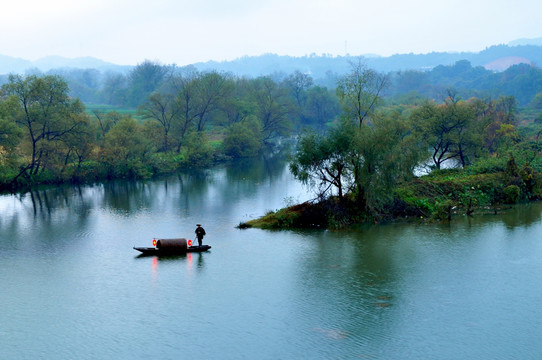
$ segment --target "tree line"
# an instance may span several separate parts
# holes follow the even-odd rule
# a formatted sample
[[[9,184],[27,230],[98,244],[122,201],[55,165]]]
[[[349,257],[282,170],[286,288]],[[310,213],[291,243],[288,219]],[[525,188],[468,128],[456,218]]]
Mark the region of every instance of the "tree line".
[[[314,85],[309,75],[296,72],[278,81],[270,77],[246,79],[216,72],[199,72],[190,67],[169,72],[157,64],[146,62],[131,76],[135,86],[128,92],[139,99],[138,111],[129,115],[120,111],[86,110],[80,99],[71,97],[67,81],[58,75],[11,75],[0,91],[0,182],[4,189],[15,189],[26,185],[72,181],[85,181],[120,177],[144,178],[190,166],[206,166],[215,161],[237,157],[254,156],[265,146],[306,126],[322,127],[339,113],[338,101],[333,92],[325,88]]]
[[[409,70],[396,72],[390,74],[392,85],[388,96],[394,96],[398,102],[404,102],[414,97],[435,99],[441,97],[449,88],[453,88],[464,98],[476,97],[483,98],[497,98],[501,96],[514,96],[521,107],[534,107],[533,101],[538,94],[542,94],[542,69],[534,65],[524,64],[515,65],[502,72],[496,72],[487,70],[481,66],[473,67],[469,61],[461,60],[452,65],[439,65],[428,71]]]
[[[436,54],[428,54],[427,57],[435,56],[435,63],[445,64],[453,59],[459,60],[448,65],[437,65],[425,70],[411,70],[389,71],[390,83],[386,90],[385,97],[399,103],[411,102],[426,98],[439,99],[448,88],[454,88],[463,97],[497,98],[501,96],[514,96],[521,107],[534,107],[533,101],[537,95],[542,94],[542,70],[534,64],[521,64],[513,66],[502,72],[488,70],[481,66],[473,66],[469,60],[460,60],[462,55],[440,57]],[[174,65],[165,65],[147,60],[124,72],[104,72],[94,69],[56,69],[48,71],[46,75],[58,75],[67,81],[70,89],[70,96],[80,98],[84,103],[101,104],[136,108],[142,104],[152,92],[157,91],[172,74],[191,71],[198,72],[194,66],[180,68]],[[279,62],[274,58],[270,59],[266,72],[273,80],[280,82],[296,69],[306,68],[311,70],[311,76],[315,85],[331,89],[335,88],[338,80],[348,72],[348,60],[356,59],[352,57],[338,58],[314,57],[314,60],[306,65],[294,63],[284,68],[290,69],[286,73],[271,65]],[[409,63],[407,55],[398,57],[402,64],[399,68],[415,68],[415,64]],[[499,47],[493,47],[491,53],[493,57],[499,56],[498,51]],[[8,76],[1,75],[0,84],[7,83]],[[244,64],[241,58],[239,66],[251,67],[250,63]],[[38,70],[34,70],[33,75],[44,76]],[[395,57],[381,60],[390,61]],[[258,78],[257,74],[248,78]],[[489,56],[484,62],[491,61]],[[216,70],[205,70],[204,72],[211,72]],[[218,68],[221,64],[215,63]]]

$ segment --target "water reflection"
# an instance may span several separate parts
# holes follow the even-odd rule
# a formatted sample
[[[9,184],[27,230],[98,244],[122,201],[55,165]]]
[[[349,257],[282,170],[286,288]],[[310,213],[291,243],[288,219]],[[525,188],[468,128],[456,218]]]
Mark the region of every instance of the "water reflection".
[[[15,249],[21,247],[39,248],[43,250],[54,251],[56,246],[61,246],[71,241],[80,241],[84,236],[73,239],[67,238],[65,230],[78,228],[77,233],[84,234],[89,225],[93,196],[93,191],[80,187],[63,187],[35,190],[24,194],[0,197],[0,209],[2,209],[2,215],[0,219],[0,230],[3,239],[0,246],[9,249]],[[37,230],[43,235],[43,239],[35,242]],[[26,239],[23,243],[15,243],[10,240],[20,238]]]
[[[516,227],[529,227],[540,222],[541,218],[542,208],[542,202],[536,202],[514,207],[513,209],[507,210],[502,219],[507,228],[511,230]]]
[[[204,266],[204,261],[205,256],[200,252],[189,252],[185,254],[174,255],[160,256],[155,255],[153,256],[148,256],[141,254],[135,256],[136,259],[142,259],[139,261],[147,261],[151,260],[152,271],[156,271],[161,263],[182,262],[187,264],[187,269],[196,269],[201,270]]]
[[[382,232],[378,230],[365,227],[362,232],[307,232],[304,236],[316,239],[314,248],[310,250],[310,256],[305,256],[299,266],[301,275],[298,289],[303,295],[312,299],[310,314],[314,311],[322,314],[318,323],[312,323],[307,327],[316,335],[314,342],[323,337],[335,340],[347,340],[354,343],[362,342],[369,338],[385,342],[390,333],[393,323],[387,310],[395,305],[397,290],[396,285],[400,276],[395,266],[397,254],[390,252]],[[307,312],[306,304],[300,304],[303,308],[297,310],[301,313]]]
[[[250,179],[254,181],[256,184],[265,181],[273,181],[282,176],[286,170],[285,164],[286,162],[286,158],[284,154],[278,154],[272,155],[266,154],[268,155],[262,155],[261,159],[262,160],[255,164],[251,159],[243,159],[232,164],[226,168],[227,172],[226,171],[227,178],[231,181],[237,181]]]
[[[271,199],[275,185],[270,179],[287,176],[285,158],[277,156],[271,158],[255,159],[246,159],[221,167],[210,170],[191,171],[156,181],[113,181],[91,186],[65,186],[36,190],[20,195],[0,195],[0,209],[5,208],[1,220],[2,230],[9,234],[14,232],[32,228],[32,224],[39,222],[54,227],[76,226],[84,229],[94,209],[106,209],[120,216],[132,217],[150,210],[165,211],[180,211],[180,219],[187,217],[194,213],[204,218],[221,216],[231,210],[231,215],[236,216],[233,211],[240,201],[258,196],[258,191],[263,186],[269,186],[267,194]],[[250,214],[255,217],[261,214]],[[242,219],[237,219],[235,224]]]

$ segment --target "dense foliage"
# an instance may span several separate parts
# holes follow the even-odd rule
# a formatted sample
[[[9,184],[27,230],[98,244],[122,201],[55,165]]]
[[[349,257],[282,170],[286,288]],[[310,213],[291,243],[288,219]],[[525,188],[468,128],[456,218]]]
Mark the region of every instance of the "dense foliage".
[[[538,142],[542,129],[542,106],[538,67],[520,65],[498,74],[473,67],[463,60],[452,66],[437,67],[430,72],[378,73],[360,61],[350,63],[350,72],[338,78],[333,90],[318,85],[311,76],[298,71],[285,75],[240,78],[214,71],[200,72],[192,67],[178,68],[145,61],[127,74],[107,75],[99,86],[92,72],[80,78],[87,86],[85,91],[111,107],[87,106],[70,96],[72,82],[57,75],[10,76],[0,91],[0,188],[12,191],[37,184],[96,181],[113,178],[148,178],[157,174],[173,172],[184,167],[200,167],[231,158],[255,156],[266,146],[284,137],[301,134],[290,167],[295,176],[314,188],[317,201],[309,206],[296,207],[293,213],[279,213],[283,225],[318,223],[323,226],[343,226],[355,222],[401,216],[446,217],[459,209],[470,214],[474,209],[537,198],[541,195],[539,172],[542,168]],[[501,91],[486,93],[483,87],[492,85],[491,77],[501,78]],[[526,91],[523,100],[518,101],[514,84]]]
[[[502,206],[524,200],[540,199],[542,195],[541,161],[539,139],[542,132],[540,125],[533,124],[526,128],[518,127],[517,102],[513,96],[503,96],[494,100],[474,98],[462,100],[455,90],[448,88],[446,98],[440,103],[424,99],[420,104],[407,107],[388,106],[370,111],[360,111],[380,102],[381,86],[369,86],[373,80],[371,70],[358,64],[339,82],[351,84],[339,88],[341,104],[348,111],[343,111],[341,120],[325,134],[310,132],[301,137],[290,166],[292,173],[300,180],[314,189],[317,196],[315,201],[280,210],[243,226],[277,227],[308,226],[339,227],[362,221],[409,216],[438,219],[450,219],[453,213],[471,214],[477,209],[490,209],[495,212]]]
[[[126,79],[111,84],[108,99],[122,99],[138,109],[119,111],[93,106],[86,109],[82,102],[69,96],[70,90],[67,82],[58,75],[10,76],[1,89],[0,108],[0,189],[14,190],[42,183],[80,182],[117,178],[147,178],[157,174],[172,172],[184,167],[203,167],[218,161],[239,157],[255,156],[266,146],[305,127],[322,128],[339,114],[338,102],[333,92],[313,85],[310,77],[299,72],[279,80],[268,77],[245,79],[215,72],[199,73],[194,68],[170,69],[146,61],[136,68]],[[122,88],[125,83],[133,84],[131,88]]]

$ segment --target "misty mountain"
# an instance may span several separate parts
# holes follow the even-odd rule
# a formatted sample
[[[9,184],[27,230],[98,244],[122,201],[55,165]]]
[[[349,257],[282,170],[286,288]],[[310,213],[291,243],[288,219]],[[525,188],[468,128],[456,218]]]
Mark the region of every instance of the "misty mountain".
[[[509,66],[521,63],[536,64],[542,64],[542,38],[536,39],[519,39],[506,44],[492,46],[479,52],[435,52],[424,54],[397,54],[386,57],[372,55],[365,55],[361,56],[369,67],[381,72],[390,72],[408,70],[417,70],[428,71],[440,65],[452,65],[461,60],[468,60],[474,67],[481,66],[493,71],[505,71]],[[315,80],[319,80],[324,83],[333,79],[349,71],[349,61],[356,61],[360,56],[348,55],[343,56],[319,55],[313,54],[301,57],[283,56],[272,54],[266,54],[259,56],[246,56],[230,61],[213,61],[203,62],[192,64],[200,71],[216,70],[222,72],[229,72],[239,76],[256,77],[264,75],[281,74],[289,74],[297,70],[311,75]],[[57,69],[94,69],[104,72],[117,72],[126,73],[134,67],[114,64],[92,57],[83,57],[70,59],[58,56],[49,56],[33,61],[8,56],[0,55],[0,75],[40,71],[47,72]]]
[[[109,63],[99,59],[91,57],[83,57],[72,59],[56,56],[46,56],[48,57],[41,58],[33,62],[34,66],[44,72],[54,69],[61,68],[96,69],[102,71],[110,71],[121,72],[133,68],[130,66],[123,66]]]
[[[528,45],[542,46],[542,38],[529,39],[521,38],[523,39],[519,39],[509,42],[508,44],[509,46]]]
[[[532,45],[496,45],[479,52],[459,52],[455,53],[443,52],[434,52],[426,54],[398,54],[387,57],[361,56],[368,66],[380,72],[388,72],[410,70],[417,70],[428,71],[440,65],[452,65],[461,60],[467,60],[474,66],[481,66],[494,71],[503,71],[510,66],[520,63],[537,64],[542,64],[542,46]],[[316,79],[322,79],[330,76],[330,72],[337,74],[343,74],[349,70],[349,61],[357,60],[359,56],[341,56],[313,55],[302,57],[281,56],[273,54],[267,54],[256,57],[244,57],[231,61],[218,62],[212,61],[193,65],[200,70],[214,70],[230,72],[242,76],[254,77],[276,73],[291,73],[296,70],[309,74]]]
[[[24,59],[20,58],[11,57],[0,54],[0,74],[15,73],[23,73],[25,70],[33,67],[32,62]]]
[[[91,57],[68,58],[57,56],[49,56],[33,61],[2,55],[0,53],[0,74],[11,74],[9,73],[21,74],[38,71],[45,72],[55,69],[67,69],[71,68],[76,69],[95,69],[104,72],[110,71],[115,72],[125,72],[130,70],[132,66],[119,65],[111,63]]]

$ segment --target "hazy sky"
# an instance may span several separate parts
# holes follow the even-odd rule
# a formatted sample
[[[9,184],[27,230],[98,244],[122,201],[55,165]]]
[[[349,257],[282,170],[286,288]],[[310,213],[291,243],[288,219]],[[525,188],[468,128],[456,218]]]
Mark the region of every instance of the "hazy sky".
[[[399,53],[426,53],[434,51],[480,51],[489,46],[504,43],[520,38],[542,38],[542,0],[532,0],[322,0],[132,0],[0,0],[0,54],[32,60],[49,55],[72,57],[91,56],[119,64],[137,64],[146,59],[159,61],[164,64],[176,63],[181,66],[200,61],[215,60],[230,60],[246,55],[259,55],[267,52],[282,55],[302,56],[311,54],[356,55],[373,53],[386,56]]]

